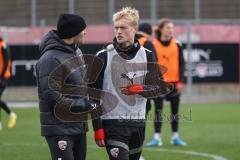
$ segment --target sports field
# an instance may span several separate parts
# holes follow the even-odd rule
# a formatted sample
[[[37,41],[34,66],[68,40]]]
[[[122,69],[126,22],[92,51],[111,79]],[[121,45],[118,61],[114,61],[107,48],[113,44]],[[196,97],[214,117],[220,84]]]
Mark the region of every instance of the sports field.
[[[162,131],[164,145],[162,147],[150,148],[144,147],[143,155],[146,160],[224,160],[240,160],[240,104],[219,104],[183,105],[181,106],[181,119],[180,132],[183,139],[188,143],[188,147],[177,147],[170,145],[170,127],[168,119],[169,111],[169,107],[165,105],[164,114],[164,118],[163,133]],[[31,109],[14,109],[18,115],[17,127],[13,129],[6,129],[7,119],[6,114],[2,112],[4,128],[0,133],[0,160],[50,160],[50,154],[44,140],[40,135],[40,130],[38,110],[37,108]],[[93,140],[92,129],[90,125],[89,126],[90,130],[88,134],[88,147],[87,160],[108,160],[104,149],[97,148]],[[153,127],[152,122],[148,122],[147,126],[145,142],[151,139],[153,131],[152,130]]]

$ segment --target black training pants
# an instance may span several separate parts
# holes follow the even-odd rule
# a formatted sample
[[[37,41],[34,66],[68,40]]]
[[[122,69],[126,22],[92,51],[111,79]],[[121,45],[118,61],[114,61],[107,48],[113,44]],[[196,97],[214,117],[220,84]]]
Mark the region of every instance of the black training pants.
[[[86,135],[85,133],[83,134],[76,135],[70,136],[45,136],[47,142],[51,153],[52,160],[85,160],[86,156]]]
[[[4,91],[6,87],[6,82],[2,81],[0,83],[0,108],[4,108],[2,109],[8,114],[10,114],[11,110],[10,109],[4,101],[3,102],[1,98]]]
[[[114,125],[105,125],[104,128],[106,135],[106,149],[110,160],[139,160],[142,150],[142,146],[144,141],[145,133],[145,126],[134,126]]]
[[[155,107],[154,117],[154,128],[156,133],[160,133],[161,131],[162,124],[163,120],[163,118],[166,120],[170,120],[171,125],[172,129],[172,132],[176,132],[178,131],[179,121],[179,114],[178,116],[179,111],[180,97],[180,93],[179,95],[176,88],[174,88],[174,90],[169,94],[164,97],[164,98],[160,97],[153,99]],[[165,98],[167,101],[170,101],[171,112],[170,119],[168,115],[162,115],[163,107],[163,102]],[[147,104],[146,109],[147,115],[151,108],[150,101]],[[152,117],[154,116],[149,116]]]

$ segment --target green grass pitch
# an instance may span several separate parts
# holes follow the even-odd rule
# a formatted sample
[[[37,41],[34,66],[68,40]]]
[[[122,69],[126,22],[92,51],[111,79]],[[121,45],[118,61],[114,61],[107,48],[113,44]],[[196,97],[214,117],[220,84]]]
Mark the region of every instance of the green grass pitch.
[[[181,116],[180,133],[183,139],[188,143],[188,147],[178,147],[170,145],[170,135],[171,137],[170,127],[168,119],[169,111],[169,107],[165,105],[164,112],[164,119],[162,131],[163,141],[164,145],[161,147],[150,148],[146,147],[143,148],[143,155],[146,160],[214,160],[214,159],[218,160],[222,157],[228,160],[240,160],[240,104],[213,104],[189,105],[181,104]],[[0,132],[0,160],[47,160],[51,158],[45,140],[40,135],[39,115],[37,107],[34,109],[15,109],[18,116],[17,126],[13,129],[7,129],[7,118],[6,114],[2,112],[2,120],[5,128]],[[87,160],[107,160],[106,152],[104,148],[97,148],[93,140],[92,128],[89,124],[90,131],[88,133],[88,143]],[[145,143],[152,138],[153,131],[153,124],[150,119],[147,125]]]

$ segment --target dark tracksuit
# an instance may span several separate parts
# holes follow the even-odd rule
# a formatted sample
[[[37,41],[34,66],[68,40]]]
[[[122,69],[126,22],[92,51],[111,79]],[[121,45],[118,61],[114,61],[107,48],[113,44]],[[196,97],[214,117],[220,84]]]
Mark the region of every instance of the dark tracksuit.
[[[4,111],[8,114],[10,114],[11,111],[5,102],[1,100],[2,95],[6,87],[7,81],[8,80],[4,79],[4,75],[7,69],[8,65],[9,56],[10,56],[8,52],[6,47],[4,46],[0,46],[1,51],[0,52],[2,55],[2,62],[0,62],[1,63],[3,63],[2,73],[1,71],[0,76],[0,107],[4,109]],[[4,41],[1,39],[0,37],[0,41]]]
[[[64,121],[56,116],[56,108],[60,102],[70,101],[72,102],[71,111],[78,112],[89,110],[91,104],[84,98],[73,96],[75,95],[64,94],[65,84],[87,86],[83,78],[86,70],[83,57],[76,46],[72,45],[66,45],[58,36],[57,31],[51,31],[42,39],[39,49],[42,55],[36,65],[36,75],[38,88],[39,104],[40,115],[41,131],[41,135],[45,137],[50,149],[52,158],[54,160],[85,160],[86,154],[86,133],[88,129],[87,122],[71,121],[73,122]],[[71,66],[75,66],[75,68],[71,68]],[[67,63],[71,60],[72,63]]]
[[[155,133],[159,133],[161,132],[162,122],[162,116],[163,104],[163,100],[166,99],[168,101],[170,101],[171,111],[171,121],[170,121],[172,129],[172,132],[177,132],[178,130],[179,121],[178,116],[180,99],[180,95],[177,90],[176,86],[174,86],[173,91],[165,96],[165,98],[163,98],[159,97],[154,99],[155,109],[155,114],[154,125]],[[182,83],[184,80],[184,74],[185,64],[183,54],[183,50],[181,44],[177,43],[179,55],[179,78]],[[169,45],[171,40],[167,41],[160,41],[160,42],[163,46],[167,46]],[[147,113],[150,111],[151,107],[150,105],[148,106],[147,107]]]
[[[103,128],[106,136],[105,140],[106,148],[110,160],[139,160],[140,154],[141,156],[142,147],[145,135],[145,114],[143,119],[104,119],[100,118],[100,119],[93,120],[93,124],[94,130],[97,130]],[[96,81],[93,85],[94,88],[99,89],[107,89],[102,87],[105,79],[104,74],[107,64],[108,60],[108,52],[104,51],[97,55],[105,63],[102,70]],[[126,51],[121,50],[114,45],[118,55],[127,61],[128,60],[132,60],[136,55],[140,48],[140,44],[136,41],[134,46],[130,49]],[[147,67],[148,73],[145,78],[147,79],[148,76],[156,78],[152,85],[161,85],[161,78],[159,75],[158,65],[151,66],[153,65],[148,65]],[[156,63],[155,56],[150,52],[146,50],[147,62],[152,62]],[[114,39],[114,44],[118,43]],[[144,97],[146,92],[141,95]],[[122,67],[121,65],[116,67]]]
[[[152,54],[156,55],[155,49],[153,43],[151,41],[147,40],[147,42],[146,40],[143,46],[144,47],[149,50],[152,51]],[[151,106],[150,99],[147,100],[146,108],[147,110],[146,109],[146,114],[148,114],[148,113],[151,108]],[[143,38],[141,37],[145,37],[144,36],[140,34],[136,34],[135,38],[138,39]]]

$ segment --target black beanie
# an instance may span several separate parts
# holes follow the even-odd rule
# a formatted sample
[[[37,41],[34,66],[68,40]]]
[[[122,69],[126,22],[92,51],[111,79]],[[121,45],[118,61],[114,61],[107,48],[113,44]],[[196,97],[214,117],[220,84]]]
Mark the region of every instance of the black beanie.
[[[73,14],[61,14],[58,21],[57,28],[58,34],[61,39],[65,39],[74,37],[75,36],[81,32],[86,28],[86,24],[84,19],[81,16]]]
[[[148,34],[151,35],[152,33],[152,26],[148,23],[142,23],[139,25],[139,29],[138,30]]]

